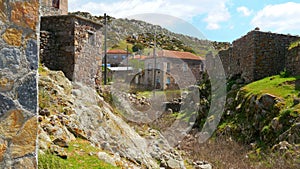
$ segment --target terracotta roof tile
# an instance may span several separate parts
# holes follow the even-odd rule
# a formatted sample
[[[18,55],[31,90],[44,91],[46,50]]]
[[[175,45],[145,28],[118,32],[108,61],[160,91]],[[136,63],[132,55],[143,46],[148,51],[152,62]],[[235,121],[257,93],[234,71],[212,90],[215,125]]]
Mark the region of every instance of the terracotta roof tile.
[[[113,50],[108,50],[107,54],[127,54],[127,51],[126,50],[118,49],[111,49]],[[129,53],[130,55],[130,52]]]
[[[180,59],[195,60],[205,60],[205,59],[192,53],[188,52],[177,51],[165,50],[160,50],[157,52],[157,56],[159,57],[176,58]],[[153,56],[154,55],[150,56],[153,57]]]
[[[137,55],[133,56],[133,59],[139,59],[143,60],[147,58],[149,56],[141,55]]]

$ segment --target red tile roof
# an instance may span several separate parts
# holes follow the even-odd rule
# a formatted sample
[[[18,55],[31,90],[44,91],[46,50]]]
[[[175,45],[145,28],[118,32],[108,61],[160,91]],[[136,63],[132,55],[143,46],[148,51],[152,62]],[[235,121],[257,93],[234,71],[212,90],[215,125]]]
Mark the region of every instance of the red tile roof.
[[[107,54],[127,54],[127,51],[126,50],[118,49],[110,49],[112,50],[108,50]],[[130,53],[130,52],[129,51],[129,53]]]
[[[141,55],[135,55],[134,54],[133,59],[138,59],[143,60],[147,58],[149,56]]]
[[[192,53],[188,52],[177,51],[165,50],[160,50],[157,52],[157,56],[159,57],[176,58],[180,59],[195,60],[205,60],[205,59]],[[154,55],[150,56],[153,57],[153,56]]]

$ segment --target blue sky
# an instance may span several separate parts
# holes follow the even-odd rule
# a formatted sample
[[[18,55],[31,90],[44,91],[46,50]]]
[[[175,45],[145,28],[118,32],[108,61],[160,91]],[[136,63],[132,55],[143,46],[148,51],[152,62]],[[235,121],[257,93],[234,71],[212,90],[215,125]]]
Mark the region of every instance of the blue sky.
[[[131,18],[143,20],[160,25],[172,31],[199,37],[204,37],[209,40],[224,41],[231,42],[257,27],[264,31],[268,31],[285,34],[300,35],[300,0],[289,1],[285,0],[171,0],[87,0],[69,0],[69,12],[80,11],[84,11],[89,12],[94,15],[102,15],[106,13],[111,16],[118,18]]]

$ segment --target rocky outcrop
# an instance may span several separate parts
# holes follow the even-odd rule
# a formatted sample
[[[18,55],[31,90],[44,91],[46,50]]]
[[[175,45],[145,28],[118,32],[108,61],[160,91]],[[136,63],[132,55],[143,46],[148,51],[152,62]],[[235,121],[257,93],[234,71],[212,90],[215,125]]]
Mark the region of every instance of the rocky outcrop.
[[[287,143],[291,159],[300,157],[300,152],[296,147],[300,144],[299,139],[299,127],[300,115],[296,109],[286,109],[288,103],[285,98],[282,98],[268,93],[260,94],[252,94],[241,88],[240,90],[230,91],[228,95],[225,114],[217,131],[217,135],[227,135],[244,144],[251,145],[253,149],[262,148],[272,149],[276,154],[279,150],[282,151],[282,144]]]
[[[146,130],[144,133],[145,138],[142,137],[120,117],[114,113],[114,109],[99,96],[94,89],[78,83],[72,83],[64,77],[62,72],[49,71],[45,67],[42,74],[39,79],[40,94],[40,99],[39,104],[40,108],[39,115],[39,145],[41,151],[50,150],[54,153],[63,158],[67,158],[67,154],[62,149],[67,148],[69,142],[77,138],[89,140],[89,142],[99,148],[99,152],[97,154],[98,158],[117,166],[128,168],[138,168],[145,166],[148,168],[159,168],[159,163],[167,168],[185,168],[183,161],[179,154],[173,149],[158,131],[151,129]],[[102,153],[108,151],[111,155]]]

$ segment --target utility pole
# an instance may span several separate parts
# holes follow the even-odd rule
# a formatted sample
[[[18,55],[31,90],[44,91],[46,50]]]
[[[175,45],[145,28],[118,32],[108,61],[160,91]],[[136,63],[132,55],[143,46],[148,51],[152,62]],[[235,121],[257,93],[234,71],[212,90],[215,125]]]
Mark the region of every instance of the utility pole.
[[[104,85],[107,85],[107,17],[105,12],[104,15]]]
[[[154,91],[156,88],[156,63],[157,65],[156,60],[156,29],[155,27],[154,41],[154,47],[153,51],[154,61]]]
[[[129,67],[128,69],[129,63],[129,57],[128,46],[127,44],[126,53],[127,57],[126,55],[127,61],[127,74],[128,72]]]

